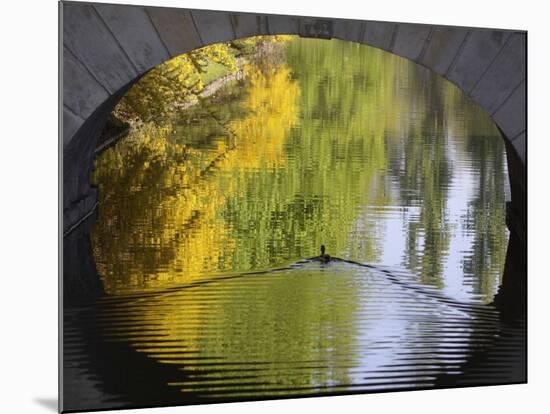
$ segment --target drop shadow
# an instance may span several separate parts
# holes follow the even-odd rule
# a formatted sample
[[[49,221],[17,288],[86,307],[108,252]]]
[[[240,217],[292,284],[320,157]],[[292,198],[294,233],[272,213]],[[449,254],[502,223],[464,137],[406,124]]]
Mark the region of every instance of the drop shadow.
[[[58,399],[56,398],[34,398],[34,402],[39,405],[40,405],[53,412],[58,412]]]

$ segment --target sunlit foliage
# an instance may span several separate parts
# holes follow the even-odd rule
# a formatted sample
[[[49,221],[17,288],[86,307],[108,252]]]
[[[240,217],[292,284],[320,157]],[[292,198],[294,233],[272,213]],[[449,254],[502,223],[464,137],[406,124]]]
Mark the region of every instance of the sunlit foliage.
[[[257,36],[231,42],[213,44],[176,57],[167,61],[151,70],[137,83],[130,90],[123,98],[116,109],[117,115],[128,120],[164,124],[185,108],[189,102],[195,102],[197,96],[205,86],[205,82],[213,77],[234,73],[239,69],[239,58],[247,56],[251,58],[263,47],[269,44],[282,44],[289,40],[291,36]]]

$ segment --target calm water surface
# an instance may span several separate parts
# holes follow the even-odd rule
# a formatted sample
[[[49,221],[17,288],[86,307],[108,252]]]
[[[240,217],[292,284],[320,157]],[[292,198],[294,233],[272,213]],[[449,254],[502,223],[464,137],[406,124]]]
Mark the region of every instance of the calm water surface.
[[[96,164],[95,178],[100,190],[99,218],[93,231],[94,254],[108,297],[91,307],[66,312],[65,377],[76,378],[66,389],[69,405],[86,407],[158,405],[272,397],[515,382],[523,380],[523,324],[502,322],[490,303],[499,286],[508,242],[504,209],[508,191],[504,145],[490,119],[451,84],[408,62],[369,47],[344,42],[298,39],[289,44],[285,61],[262,68],[250,67],[245,84],[236,84],[194,108],[171,128],[144,126],[101,155]],[[347,260],[323,264],[303,259],[317,255],[322,243],[331,255]]]

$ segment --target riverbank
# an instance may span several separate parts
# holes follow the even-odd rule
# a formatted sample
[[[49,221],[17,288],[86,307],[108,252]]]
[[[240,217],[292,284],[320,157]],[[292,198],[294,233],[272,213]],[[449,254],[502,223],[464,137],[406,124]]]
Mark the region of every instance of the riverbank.
[[[246,76],[244,69],[246,65],[253,64],[260,65],[264,62],[270,62],[281,58],[283,46],[281,45],[267,44],[260,47],[253,53],[236,59],[237,71],[227,74],[222,74],[222,76],[212,79],[208,75],[204,76],[210,80],[197,95],[192,95],[190,99],[174,108],[180,111],[189,109],[198,105],[202,99],[212,97],[223,88],[234,82],[243,81]],[[139,127],[143,123],[137,120],[128,119],[118,116],[114,113],[109,116],[104,129],[101,134],[94,152],[96,157],[125,137],[134,129]]]
[[[129,122],[122,120],[111,114],[108,119],[105,127],[101,134],[94,152],[97,157],[103,152],[117,143],[121,139],[127,136],[136,125],[133,125]],[[214,80],[204,87],[202,91],[198,95],[199,98],[206,98],[212,96],[221,89],[233,82],[239,81],[244,79],[244,70],[240,69],[236,72]],[[192,108],[200,103],[200,99],[195,99],[182,105],[179,109],[184,110]]]

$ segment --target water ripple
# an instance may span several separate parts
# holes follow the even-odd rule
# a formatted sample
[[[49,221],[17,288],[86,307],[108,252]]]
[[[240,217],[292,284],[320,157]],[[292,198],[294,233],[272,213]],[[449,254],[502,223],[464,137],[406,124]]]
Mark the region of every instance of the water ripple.
[[[147,404],[184,404],[202,401],[237,400],[269,397],[318,395],[495,383],[519,382],[524,378],[522,364],[525,348],[524,323],[503,321],[494,307],[474,302],[461,302],[414,281],[414,277],[403,270],[341,260],[324,264],[308,259],[280,269],[214,278],[147,294],[105,298],[92,308],[69,311],[65,318],[65,377],[79,377],[102,396],[99,407],[140,402],[140,391],[147,385],[156,389],[155,393],[147,392]],[[104,379],[118,377],[124,372],[124,385]]]

